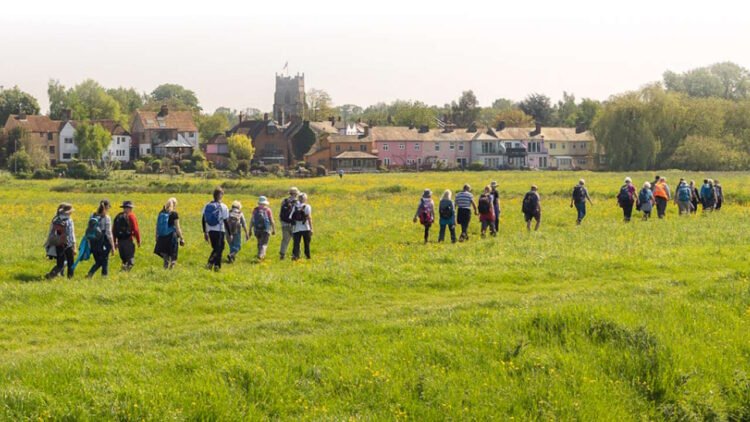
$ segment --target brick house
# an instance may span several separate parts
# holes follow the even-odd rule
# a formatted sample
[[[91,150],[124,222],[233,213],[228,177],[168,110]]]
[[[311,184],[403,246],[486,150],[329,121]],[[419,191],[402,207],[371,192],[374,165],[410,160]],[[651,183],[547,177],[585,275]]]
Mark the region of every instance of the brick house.
[[[471,159],[471,144],[473,139],[481,133],[477,130],[467,129],[432,129],[425,127],[377,127],[370,128],[370,135],[373,140],[374,147],[384,167],[408,167],[443,166],[449,168],[467,166]]]
[[[379,163],[378,152],[374,147],[373,139],[369,135],[369,129],[365,129],[361,136],[356,135],[328,134],[320,135],[318,140],[305,156],[305,161],[313,166],[321,165],[330,170],[363,171],[376,171]]]
[[[58,154],[59,148],[59,136],[62,122],[58,120],[52,120],[48,116],[36,115],[16,114],[18,115],[10,115],[5,123],[4,129],[7,134],[15,128],[20,127],[26,129],[29,134],[31,144],[36,147],[40,148],[46,152],[48,156],[50,164],[54,166],[59,162]]]
[[[134,114],[130,131],[132,143],[131,150],[131,157],[140,157],[148,155],[153,155],[158,157],[173,156],[177,158],[190,154],[199,144],[199,137],[198,130],[191,111],[169,111],[168,106],[163,105],[159,112],[138,110]]]

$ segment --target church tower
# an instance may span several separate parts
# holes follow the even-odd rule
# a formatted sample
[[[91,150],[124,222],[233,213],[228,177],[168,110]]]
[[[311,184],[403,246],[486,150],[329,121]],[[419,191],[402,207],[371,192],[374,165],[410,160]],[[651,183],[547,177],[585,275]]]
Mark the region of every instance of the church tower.
[[[280,75],[276,74],[276,85],[273,109],[273,119],[282,125],[287,123],[295,117],[301,119],[304,117],[305,101],[304,74],[298,74],[293,77]]]

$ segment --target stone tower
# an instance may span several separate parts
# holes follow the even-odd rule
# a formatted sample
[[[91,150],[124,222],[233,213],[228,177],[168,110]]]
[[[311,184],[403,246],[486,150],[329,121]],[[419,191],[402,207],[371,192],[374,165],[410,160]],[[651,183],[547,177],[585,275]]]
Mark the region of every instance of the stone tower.
[[[293,77],[280,75],[276,74],[276,85],[273,109],[273,118],[280,124],[285,124],[295,117],[302,119],[304,117],[305,101],[304,74],[298,74]]]

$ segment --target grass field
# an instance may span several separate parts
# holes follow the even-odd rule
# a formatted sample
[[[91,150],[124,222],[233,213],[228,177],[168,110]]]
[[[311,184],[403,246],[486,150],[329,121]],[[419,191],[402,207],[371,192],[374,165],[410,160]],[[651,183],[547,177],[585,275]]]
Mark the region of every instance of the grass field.
[[[629,420],[750,419],[750,242],[748,174],[710,174],[722,181],[729,204],[718,214],[680,218],[671,204],[666,221],[624,223],[614,198],[625,174],[599,173],[480,172],[365,175],[303,180],[267,179],[225,182],[227,202],[238,198],[249,208],[261,193],[270,195],[275,212],[290,183],[309,193],[315,222],[312,261],[293,262],[276,260],[280,236],[272,238],[269,260],[255,264],[253,243],[246,244],[236,263],[215,274],[202,269],[209,252],[200,232],[200,210],[218,181],[122,177],[108,182],[24,182],[3,177],[0,198],[0,414],[1,420],[48,419],[78,420],[399,419],[583,419]],[[133,272],[85,280],[86,263],[73,281],[42,279],[51,266],[41,246],[57,203],[73,202],[79,238],[88,215],[104,196],[116,203],[133,199],[146,241]],[[447,188],[458,190],[466,181],[477,189],[495,179],[500,183],[502,215],[499,237],[480,240],[478,222],[472,221],[472,240],[462,244],[421,244],[421,227],[411,222],[422,189],[429,186],[437,195]],[[169,196],[176,196],[187,243],[176,269],[166,273],[152,251],[155,214]],[[539,185],[544,213],[541,232],[527,234],[520,210],[521,197],[532,183]],[[584,177],[595,202],[582,226],[576,228],[568,194],[579,177]],[[639,186],[654,174],[630,174]],[[664,173],[673,185],[680,174]]]

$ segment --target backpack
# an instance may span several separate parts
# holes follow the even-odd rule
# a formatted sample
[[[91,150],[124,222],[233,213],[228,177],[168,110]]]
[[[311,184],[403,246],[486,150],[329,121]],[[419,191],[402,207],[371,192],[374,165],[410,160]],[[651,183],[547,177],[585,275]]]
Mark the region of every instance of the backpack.
[[[533,192],[528,192],[525,196],[523,200],[522,207],[522,212],[527,213],[535,213],[538,209],[539,203],[539,199],[537,195]]]
[[[650,189],[645,188],[640,191],[639,196],[639,203],[642,204],[649,202],[650,197],[649,193],[651,192]]]
[[[453,204],[449,202],[446,206],[440,207],[439,212],[441,218],[446,219],[453,217],[454,213]]]
[[[632,198],[629,187],[628,185],[623,185],[620,190],[617,197],[619,204],[627,204],[631,202]]]
[[[206,205],[203,216],[205,220],[207,225],[212,226],[218,226],[221,222],[222,208],[220,202],[214,201]]]
[[[701,198],[708,203],[712,202],[714,199],[714,191],[713,187],[708,185],[704,185],[701,190]]]
[[[486,214],[490,212],[491,208],[491,201],[489,196],[485,194],[481,195],[478,201],[478,212],[481,214]]]
[[[432,202],[428,199],[423,198],[421,204],[419,216],[419,220],[421,224],[432,224],[434,220],[434,211]]]
[[[257,206],[253,212],[252,221],[254,230],[259,232],[263,232],[267,231],[270,227],[270,220],[266,211],[266,210]]]
[[[67,246],[67,221],[57,217],[55,217],[52,222],[52,229],[49,234],[48,241],[48,246],[59,247],[63,247]]]
[[[679,201],[684,201],[686,202],[691,200],[691,190],[689,186],[685,184],[679,186],[677,192]]]
[[[237,212],[230,212],[227,220],[227,224],[229,229],[229,233],[233,235],[239,233],[241,230],[241,213]]]
[[[576,185],[573,189],[572,196],[574,201],[576,202],[580,202],[585,201],[585,197],[583,187],[580,185]]]
[[[165,211],[161,211],[157,218],[157,233],[159,237],[169,236],[175,232],[175,228],[169,224],[170,213]]]
[[[97,242],[101,240],[105,236],[100,225],[101,220],[101,216],[94,214],[90,218],[88,222],[87,228],[85,232],[85,238],[90,242]]]
[[[113,222],[113,228],[114,236],[119,240],[127,239],[131,237],[132,231],[130,226],[130,222],[128,218],[125,214],[121,212],[115,218]]]
[[[294,223],[290,217],[292,213],[292,209],[294,205],[294,200],[290,198],[287,198],[282,201],[281,205],[280,216],[280,220],[285,223]]]
[[[293,217],[290,219],[294,222],[306,222],[307,218],[304,205],[300,207],[295,207],[291,217]]]

